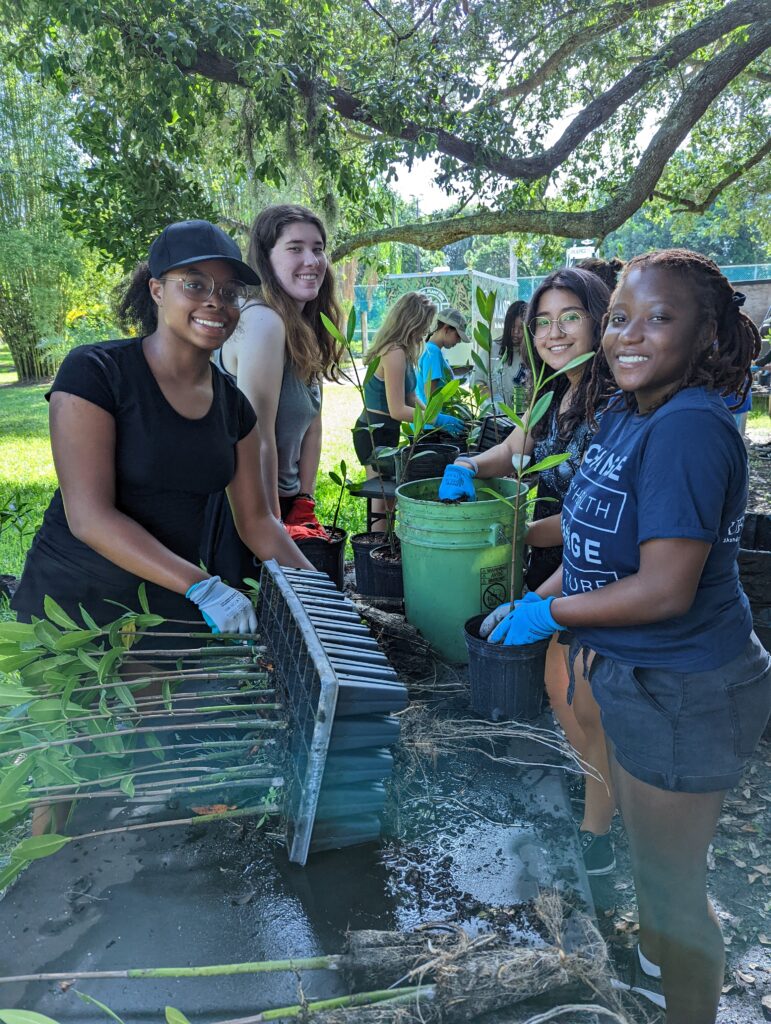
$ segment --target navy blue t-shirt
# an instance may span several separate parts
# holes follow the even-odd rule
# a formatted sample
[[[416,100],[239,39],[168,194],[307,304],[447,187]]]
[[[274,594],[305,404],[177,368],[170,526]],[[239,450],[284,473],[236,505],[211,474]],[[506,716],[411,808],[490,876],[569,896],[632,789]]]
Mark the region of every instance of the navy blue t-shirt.
[[[604,413],[599,430],[571,484],[563,506],[563,594],[567,596],[593,590],[639,571],[639,545],[653,539],[684,538],[706,541],[712,545],[691,607],[684,615],[634,627],[575,628],[574,632],[582,644],[618,661],[639,666],[695,672],[718,668],[738,655],[752,631],[752,616],[738,577],[737,558],[748,493],[747,455],[733,419],[718,393],[702,387],[682,390],[662,407],[647,415],[634,414],[614,400]]]

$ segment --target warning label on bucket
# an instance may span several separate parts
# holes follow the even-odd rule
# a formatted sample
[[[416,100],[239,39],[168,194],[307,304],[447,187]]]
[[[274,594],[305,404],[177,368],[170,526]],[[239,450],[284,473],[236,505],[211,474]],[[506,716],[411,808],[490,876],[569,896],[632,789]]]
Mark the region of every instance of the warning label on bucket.
[[[504,564],[499,566],[483,567],[480,572],[480,604],[481,610],[493,610],[506,600],[507,594],[507,586],[506,588],[508,566]]]

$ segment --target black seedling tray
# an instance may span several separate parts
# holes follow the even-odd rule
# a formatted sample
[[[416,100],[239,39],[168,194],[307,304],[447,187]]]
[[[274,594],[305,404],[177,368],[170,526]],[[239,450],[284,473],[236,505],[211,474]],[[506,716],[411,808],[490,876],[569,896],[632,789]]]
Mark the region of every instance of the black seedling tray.
[[[285,810],[287,842],[290,860],[304,865],[309,853],[359,844],[380,837],[379,814],[386,800],[385,784],[393,769],[393,759],[387,748],[399,741],[399,721],[390,713],[404,708],[408,701],[406,688],[401,684],[351,602],[321,573],[280,568],[274,560],[263,564],[260,585],[260,625],[274,662],[277,689],[282,693],[289,720],[289,740]]]

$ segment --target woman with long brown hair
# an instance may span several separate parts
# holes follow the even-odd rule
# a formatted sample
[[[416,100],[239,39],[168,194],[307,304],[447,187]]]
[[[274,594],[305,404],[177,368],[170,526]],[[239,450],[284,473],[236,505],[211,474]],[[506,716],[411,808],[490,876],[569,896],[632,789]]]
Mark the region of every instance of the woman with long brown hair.
[[[341,352],[321,320],[322,313],[337,324],[340,319],[333,275],[326,252],[326,231],[323,223],[311,210],[299,205],[283,204],[267,207],[256,218],[251,228],[248,261],[261,280],[256,300],[243,309],[239,329],[214,358],[219,368],[232,377],[254,407],[260,432],[262,474],[273,513],[281,518],[294,540],[325,535],[315,516],[313,498],[321,451],[322,380],[337,380]],[[207,536],[202,556],[204,563],[235,584],[254,572],[253,558],[240,542],[226,502],[216,495],[209,505]]]

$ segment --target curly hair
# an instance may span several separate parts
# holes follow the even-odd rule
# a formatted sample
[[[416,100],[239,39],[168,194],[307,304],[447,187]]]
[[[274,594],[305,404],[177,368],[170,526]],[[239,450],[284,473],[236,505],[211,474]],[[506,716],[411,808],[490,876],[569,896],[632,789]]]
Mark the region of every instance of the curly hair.
[[[576,267],[590,271],[601,278],[611,292],[615,289],[619,275],[625,264],[621,259],[615,257],[608,260],[595,257],[589,257],[579,261],[575,265]]]
[[[695,339],[689,362],[682,376],[650,411],[659,408],[681,390],[692,387],[705,386],[715,389],[725,396],[736,394],[740,405],[745,400],[751,386],[750,366],[760,352],[761,342],[759,331],[748,315],[742,312],[735,298],[736,293],[732,285],[712,260],[698,253],[683,249],[669,249],[642,254],[631,259],[625,267],[616,290],[620,290],[632,270],[651,268],[666,270],[680,276],[695,293],[695,300],[704,321],[712,320],[716,325],[716,337],[712,345],[698,346]],[[593,360],[592,381],[596,376],[598,383],[610,371],[603,351]],[[593,386],[590,392],[589,420],[594,423]],[[626,407],[637,408],[633,394],[625,394]]]
[[[517,318],[525,320],[527,304],[524,300],[518,300],[510,304],[505,315],[502,334],[499,344],[499,354],[505,365],[512,366],[514,357],[514,347],[512,338],[513,328]]]
[[[248,262],[261,278],[257,301],[274,310],[285,324],[287,354],[300,379],[307,381],[322,378],[334,381],[340,380],[339,364],[343,356],[342,349],[324,326],[320,314],[324,313],[335,325],[341,324],[341,312],[336,298],[335,279],[331,266],[327,265],[323,281],[316,298],[306,303],[302,313],[294,301],[281,287],[270,261],[270,254],[285,229],[295,223],[308,223],[317,228],[326,247],[326,230],[320,218],[309,209],[297,204],[280,204],[267,207],[257,215],[250,230]]]
[[[157,307],[149,290],[151,275],[148,262],[143,261],[136,266],[128,282],[118,286],[116,311],[119,324],[126,330],[138,328],[142,336],[150,335],[157,329],[158,323]]]
[[[571,291],[576,294],[592,319],[592,350],[597,354],[600,349],[603,321],[607,313],[610,291],[600,277],[585,269],[572,267],[558,269],[547,276],[531,297],[527,312],[528,326],[537,314],[541,297],[551,289],[562,289]],[[557,415],[559,437],[563,440],[568,440],[578,425],[586,420],[590,385],[593,375],[593,366],[597,361],[596,355],[594,359],[584,364],[582,377],[573,392],[568,408]],[[570,386],[570,382],[566,374],[559,374],[545,387],[544,392],[553,391],[552,408],[558,410],[561,402]],[[606,364],[603,377],[597,379],[597,405],[601,396],[607,397],[612,391],[612,376]],[[548,434],[550,416],[544,416],[533,428],[532,435],[537,441]],[[536,378],[544,364],[535,345],[531,343]]]
[[[432,323],[437,312],[437,307],[423,294],[416,292],[407,292],[398,299],[388,312],[365,357],[365,364],[369,364],[374,358],[382,356],[392,348],[402,348],[405,352],[408,363],[415,367],[420,355],[423,338]]]

